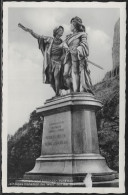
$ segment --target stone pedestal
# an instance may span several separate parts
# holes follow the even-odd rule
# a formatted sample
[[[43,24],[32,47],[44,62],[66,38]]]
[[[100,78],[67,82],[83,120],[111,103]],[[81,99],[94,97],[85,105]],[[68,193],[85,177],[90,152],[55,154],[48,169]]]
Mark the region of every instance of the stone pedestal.
[[[43,185],[51,184],[51,186],[57,185],[58,186],[84,186],[83,181],[87,174],[87,173],[91,173],[92,175],[93,186],[101,187],[112,186],[118,186],[118,182],[116,180],[117,174],[107,166],[105,159],[100,155],[99,148],[97,132],[95,112],[102,107],[101,102],[96,99],[93,95],[86,93],[75,93],[67,95],[60,97],[51,99],[46,101],[44,107],[37,108],[37,112],[42,114],[44,117],[42,145],[41,155],[36,161],[34,169],[24,175],[24,181],[37,181]]]

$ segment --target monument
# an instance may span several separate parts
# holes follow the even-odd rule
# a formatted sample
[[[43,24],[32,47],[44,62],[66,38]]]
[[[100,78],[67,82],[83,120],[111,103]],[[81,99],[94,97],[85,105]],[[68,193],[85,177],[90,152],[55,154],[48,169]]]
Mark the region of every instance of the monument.
[[[93,93],[90,75],[88,68],[88,59],[89,52],[88,47],[86,30],[80,18],[78,17],[71,18],[71,28],[72,34],[67,36],[64,42],[60,41],[60,36],[52,38],[40,37],[34,34],[33,31],[27,30],[29,32],[38,39],[39,47],[44,55],[45,51],[48,55],[47,60],[50,56],[50,61],[44,68],[48,83],[52,84],[57,96],[50,99],[46,100],[44,106],[37,108],[37,113],[40,113],[44,118],[42,141],[41,156],[35,161],[35,167],[24,175],[23,180],[15,181],[18,186],[18,182],[22,182],[24,186],[28,186],[31,182],[37,186],[75,186],[88,187],[86,179],[90,177],[89,184],[90,187],[118,187],[118,174],[107,166],[105,158],[100,155],[97,132],[96,117],[95,115],[96,111],[102,107],[102,103],[96,99]],[[59,90],[65,88],[71,91],[66,95],[60,95]],[[64,30],[63,27],[59,27],[54,31],[57,36],[60,29]],[[51,73],[54,77],[54,83],[49,79]],[[62,47],[64,51],[64,55],[59,53]],[[50,52],[47,51],[51,43]],[[56,74],[59,80],[56,83]],[[22,25],[19,26],[26,30]],[[59,87],[55,87],[59,85]]]

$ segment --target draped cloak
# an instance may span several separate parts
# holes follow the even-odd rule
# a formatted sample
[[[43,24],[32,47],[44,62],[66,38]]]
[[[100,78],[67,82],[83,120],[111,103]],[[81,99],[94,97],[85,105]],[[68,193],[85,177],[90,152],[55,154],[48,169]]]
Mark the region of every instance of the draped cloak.
[[[52,37],[42,36],[38,38],[39,49],[40,49],[43,55],[43,68],[42,73],[43,79],[43,83],[48,84],[50,84],[49,73],[49,67],[51,64],[51,56],[50,58],[52,43],[53,45],[53,39]]]
[[[87,41],[87,34],[84,32],[77,32],[79,33],[71,34],[67,36],[64,44],[66,43],[69,50],[67,50],[66,56],[64,62],[65,63],[69,63],[67,62],[72,61],[72,66],[73,68],[73,63],[78,61],[79,70],[80,78],[80,85],[83,91],[91,91],[92,83],[91,84],[90,71],[88,69],[88,65],[86,60],[89,55],[89,49]],[[75,52],[77,53],[72,55],[72,51]]]
[[[63,59],[65,54],[63,50],[62,47],[57,47],[59,46],[54,45],[54,38],[45,36],[42,36],[38,38],[39,49],[40,49],[43,55],[43,69],[42,73],[43,79],[43,83],[48,84],[56,85],[55,84],[53,80],[52,82],[49,76],[54,70],[55,68],[59,68],[60,70],[60,78],[59,82],[60,86],[60,89],[67,89],[67,86],[65,86],[63,76]],[[60,44],[61,46],[62,41],[60,38],[61,43]],[[59,51],[61,51],[62,49],[62,52]],[[53,79],[54,81],[54,78]]]

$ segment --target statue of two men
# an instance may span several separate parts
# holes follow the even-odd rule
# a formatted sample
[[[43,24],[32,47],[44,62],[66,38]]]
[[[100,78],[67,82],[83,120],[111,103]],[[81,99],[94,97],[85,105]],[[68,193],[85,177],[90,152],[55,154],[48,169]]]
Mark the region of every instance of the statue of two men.
[[[63,35],[64,29],[61,25],[53,30],[53,37],[43,36],[41,36],[35,33],[30,29],[26,28],[20,24],[19,25],[22,29],[28,32],[35,38],[38,40],[39,48],[41,51],[43,55],[43,82],[47,84],[51,84],[52,87],[56,94],[56,96],[60,96],[60,90],[65,89],[65,90],[70,89],[70,92],[88,92],[93,94],[92,89],[91,90],[92,85],[90,77],[90,72],[88,69],[87,58],[89,55],[89,50],[87,40],[87,35],[85,31],[85,27],[82,23],[82,21],[79,17],[76,17],[72,18],[70,23],[71,27],[71,32],[73,33],[67,36],[66,37],[65,41],[62,41],[61,36]]]

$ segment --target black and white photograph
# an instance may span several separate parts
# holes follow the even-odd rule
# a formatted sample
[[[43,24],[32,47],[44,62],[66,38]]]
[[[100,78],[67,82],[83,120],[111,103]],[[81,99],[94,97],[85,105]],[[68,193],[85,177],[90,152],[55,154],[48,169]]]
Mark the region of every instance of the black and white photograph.
[[[24,2],[12,2],[3,2],[3,65],[2,69],[3,75],[2,97],[3,101],[2,106],[2,186],[3,192],[26,193],[58,192],[85,193],[124,193],[125,191],[125,125],[125,84],[126,52],[125,47],[126,43],[126,2],[120,2]]]

